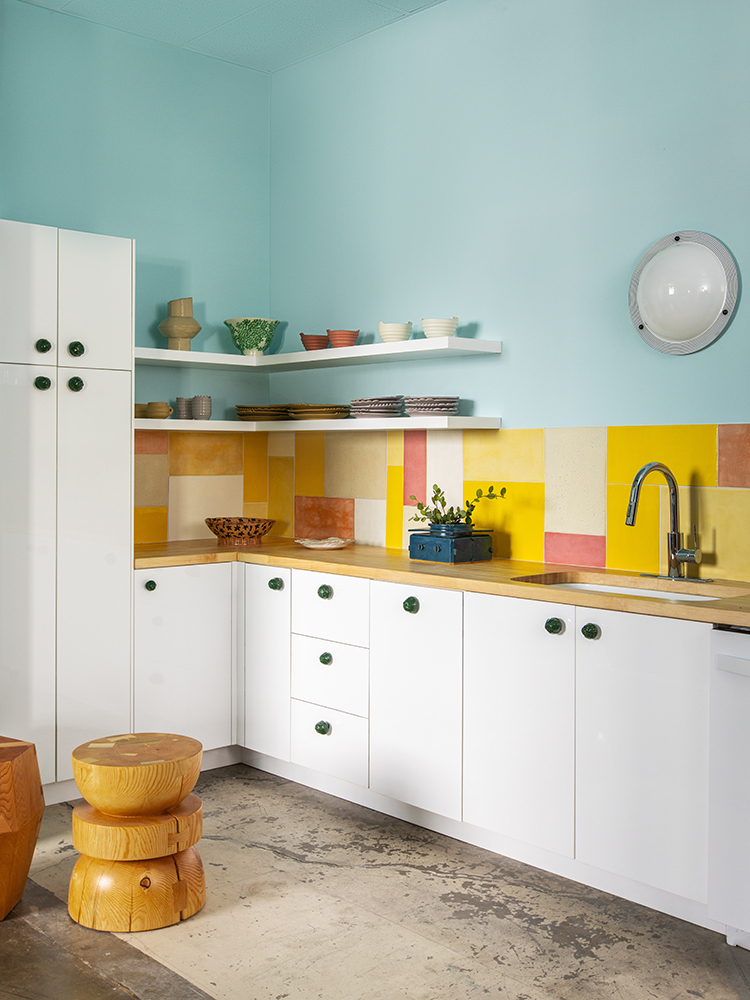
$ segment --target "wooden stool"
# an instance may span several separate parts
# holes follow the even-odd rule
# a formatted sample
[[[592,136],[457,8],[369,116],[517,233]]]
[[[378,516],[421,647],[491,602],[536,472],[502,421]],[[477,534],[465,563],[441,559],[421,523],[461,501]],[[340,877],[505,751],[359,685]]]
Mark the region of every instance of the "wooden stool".
[[[37,840],[44,809],[44,801],[35,747],[33,743],[0,736],[0,921],[21,900]]]
[[[194,846],[202,835],[202,804],[199,797],[191,793],[200,772],[202,744],[188,737],[160,733],[109,736],[79,746],[72,754],[75,781],[87,802],[77,805],[73,812],[73,845],[81,854],[71,876],[68,904],[70,918],[91,929],[121,932],[147,930],[168,926],[194,915],[205,903],[205,879],[200,855]]]

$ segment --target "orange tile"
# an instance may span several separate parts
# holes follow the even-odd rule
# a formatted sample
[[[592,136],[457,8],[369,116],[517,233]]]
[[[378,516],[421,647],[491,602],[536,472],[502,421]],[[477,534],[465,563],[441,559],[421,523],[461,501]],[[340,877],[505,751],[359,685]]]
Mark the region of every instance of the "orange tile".
[[[147,454],[152,455],[168,453],[168,432],[159,430],[136,430],[134,436],[134,448],[135,454]]]
[[[168,531],[168,507],[143,507],[134,509],[134,538],[135,544],[143,544],[167,541]]]
[[[731,424],[718,426],[718,487],[736,487],[745,488],[750,487],[750,424]]]
[[[270,534],[294,537],[294,459],[290,457],[270,456],[269,461],[269,488],[268,517],[277,521]]]
[[[295,494],[310,497],[323,497],[325,493],[325,432],[302,432],[297,435],[295,446]]]
[[[268,432],[262,432],[242,434],[244,441],[244,492],[243,499],[245,503],[267,502],[268,496]]]
[[[171,476],[221,475],[243,475],[243,433],[181,432],[169,432],[169,454],[170,462],[169,471]]]
[[[314,496],[296,496],[294,521],[295,535],[302,538],[322,539],[332,537],[354,539],[354,521],[355,501],[349,498],[325,498]]]

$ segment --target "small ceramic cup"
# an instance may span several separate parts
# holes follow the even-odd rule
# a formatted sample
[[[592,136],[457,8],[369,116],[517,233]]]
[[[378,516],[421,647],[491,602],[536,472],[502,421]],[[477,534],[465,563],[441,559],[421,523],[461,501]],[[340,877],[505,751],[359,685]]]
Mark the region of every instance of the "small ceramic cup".
[[[211,401],[211,396],[194,396],[192,399],[192,419],[197,420],[206,419],[210,419],[212,410]]]
[[[134,406],[134,417],[137,419],[148,418],[148,409],[147,404],[143,403],[135,403]]]
[[[149,402],[147,405],[147,414],[148,418],[165,419],[173,414],[173,408],[166,402]]]
[[[192,398],[176,397],[175,412],[177,419],[192,419]]]

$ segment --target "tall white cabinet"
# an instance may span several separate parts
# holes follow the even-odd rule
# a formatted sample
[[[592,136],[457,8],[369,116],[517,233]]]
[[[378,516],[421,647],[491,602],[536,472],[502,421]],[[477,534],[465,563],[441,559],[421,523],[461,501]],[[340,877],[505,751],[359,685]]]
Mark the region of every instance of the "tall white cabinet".
[[[132,486],[132,417],[133,241],[0,220],[0,415],[4,426],[3,469],[0,508],[0,732],[36,743],[43,783],[71,778],[70,751],[83,741],[108,733],[128,731],[131,723]]]

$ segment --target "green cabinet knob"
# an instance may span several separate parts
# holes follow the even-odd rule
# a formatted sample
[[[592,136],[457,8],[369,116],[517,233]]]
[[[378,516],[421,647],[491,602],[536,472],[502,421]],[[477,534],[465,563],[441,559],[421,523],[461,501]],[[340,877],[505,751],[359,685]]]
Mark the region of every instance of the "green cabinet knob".
[[[601,630],[599,626],[593,623],[587,623],[581,628],[581,632],[584,637],[591,640],[598,639],[601,635]]]
[[[560,619],[556,617],[547,619],[544,626],[547,632],[554,635],[562,633],[564,629],[564,622]]]
[[[318,588],[317,593],[320,598],[326,600],[330,600],[333,596],[333,589],[330,585],[324,584]]]
[[[403,601],[403,608],[407,613],[416,614],[420,609],[420,602],[416,597],[410,596]]]
[[[157,585],[156,581],[152,580],[147,580],[144,586],[146,590],[151,592],[157,589]]]
[[[84,387],[84,382],[81,378],[76,376],[68,380],[68,386],[71,391],[76,392],[80,392]]]
[[[85,353],[85,349],[84,344],[78,341],[73,341],[68,346],[68,352],[71,356],[76,357],[81,357]]]
[[[316,732],[321,735],[329,735],[332,730],[331,723],[324,721],[319,721],[314,727]]]
[[[284,589],[284,582],[282,578],[275,577],[268,580],[268,586],[269,588],[275,591],[280,591]]]
[[[52,383],[50,378],[46,376],[37,376],[34,381],[34,386],[38,389],[43,390],[47,390],[51,387]]]
[[[48,353],[52,349],[52,345],[50,341],[45,338],[41,338],[36,341],[35,346],[36,351],[40,353]]]
[[[320,655],[319,660],[321,664],[326,665],[330,665],[333,661],[333,656],[329,652],[325,652]]]

